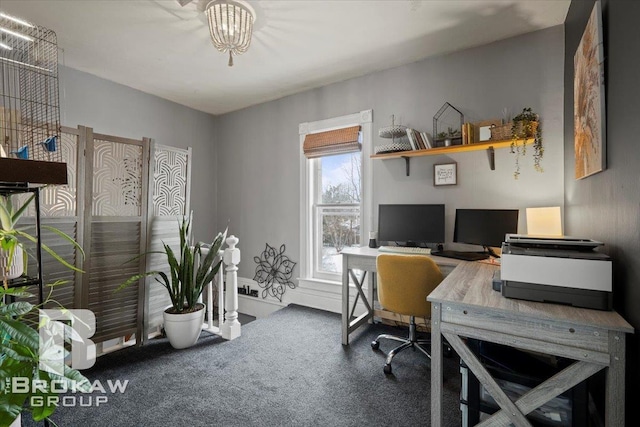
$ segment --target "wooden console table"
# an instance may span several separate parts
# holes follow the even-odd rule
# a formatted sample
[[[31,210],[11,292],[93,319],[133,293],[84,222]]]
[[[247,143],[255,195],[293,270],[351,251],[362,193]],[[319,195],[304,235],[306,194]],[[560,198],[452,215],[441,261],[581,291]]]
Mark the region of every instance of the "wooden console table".
[[[502,409],[478,425],[487,426],[530,426],[526,414],[603,369],[606,369],[606,399],[605,418],[607,426],[623,426],[625,414],[625,334],[634,332],[634,328],[616,312],[585,309],[553,304],[532,302],[506,298],[492,289],[491,278],[498,267],[476,262],[461,262],[427,298],[432,302],[431,389],[431,426],[438,427],[442,422],[442,335],[446,339]],[[574,359],[574,363],[524,395],[515,402],[511,401],[464,342],[462,337],[473,338],[531,351]]]

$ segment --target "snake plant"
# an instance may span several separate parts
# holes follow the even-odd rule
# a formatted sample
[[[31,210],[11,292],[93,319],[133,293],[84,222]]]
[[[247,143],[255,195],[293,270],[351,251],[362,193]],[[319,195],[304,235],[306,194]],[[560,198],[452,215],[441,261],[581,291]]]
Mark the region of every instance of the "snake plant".
[[[222,233],[218,233],[213,242],[209,245],[199,242],[194,245],[191,244],[191,216],[182,219],[179,225],[179,235],[180,245],[178,254],[167,244],[163,242],[164,251],[150,251],[133,259],[153,253],[166,255],[170,272],[168,276],[164,271],[151,271],[133,276],[119,286],[118,290],[123,289],[145,277],[151,276],[168,291],[172,306],[168,312],[173,313],[187,313],[197,311],[196,305],[206,285],[213,280],[221,265],[221,260],[214,262],[226,237],[227,229]],[[204,249],[208,249],[208,253],[203,256]]]

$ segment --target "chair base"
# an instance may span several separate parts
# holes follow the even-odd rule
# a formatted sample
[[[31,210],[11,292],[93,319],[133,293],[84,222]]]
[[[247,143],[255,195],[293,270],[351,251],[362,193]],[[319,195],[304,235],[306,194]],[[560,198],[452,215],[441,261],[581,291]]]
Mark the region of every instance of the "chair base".
[[[431,357],[427,349],[422,346],[431,344],[430,340],[418,340],[417,337],[415,317],[410,315],[409,334],[408,338],[404,338],[393,335],[385,334],[380,335],[370,344],[374,350],[379,350],[379,343],[380,339],[386,339],[400,342],[402,344],[392,350],[387,354],[386,363],[383,370],[385,374],[391,374],[392,372],[391,363],[393,358],[400,352],[408,348],[416,348],[419,350],[430,359]]]

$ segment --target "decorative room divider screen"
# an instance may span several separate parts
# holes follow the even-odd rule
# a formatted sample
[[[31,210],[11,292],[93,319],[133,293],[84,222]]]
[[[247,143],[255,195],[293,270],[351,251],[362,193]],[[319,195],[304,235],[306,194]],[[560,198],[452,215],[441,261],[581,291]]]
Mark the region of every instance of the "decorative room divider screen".
[[[163,241],[171,245],[177,242],[177,217],[186,214],[189,210],[191,163],[191,151],[164,146],[156,146],[149,137],[137,140],[93,133],[92,128],[80,126],[76,128],[62,127],[59,143],[63,159],[67,164],[69,185],[45,187],[41,192],[41,209],[42,223],[56,227],[76,239],[86,251],[84,262],[77,256],[72,245],[54,233],[43,229],[43,237],[46,243],[66,260],[84,270],[83,274],[71,272],[45,253],[43,257],[44,284],[65,280],[65,284],[54,288],[52,298],[67,308],[89,308],[96,314],[96,332],[92,340],[98,343],[135,334],[145,340],[149,332],[160,325],[162,312],[168,304],[164,289],[150,284],[114,292],[117,287],[129,277],[139,272],[165,267],[162,258],[150,257],[128,262],[142,252],[158,249]],[[31,213],[23,218],[26,226],[33,222]]]
[[[118,286],[132,276],[145,270],[145,258],[139,258],[136,263],[130,261],[138,255],[146,251],[148,208],[150,139],[135,140],[93,133],[91,128],[85,128],[86,141],[85,152],[84,242],[85,256],[82,290],[82,306],[91,309],[96,317],[96,332],[92,339],[97,342],[135,334],[139,338],[143,333],[143,324],[138,320],[144,317],[144,287],[131,287],[115,293]]]
[[[161,145],[155,145],[153,163],[153,173],[151,201],[152,211],[150,217],[150,221],[148,245],[149,251],[163,251],[162,242],[176,248],[179,248],[178,225],[177,218],[188,214],[190,210],[191,166],[192,157],[191,149],[182,149]],[[152,278],[148,278],[146,284],[145,332],[143,336],[143,342],[155,330],[159,329],[163,322],[162,313],[166,307],[170,305],[170,300],[165,289],[157,284]],[[147,258],[149,270],[160,270],[168,272],[166,257],[162,254],[153,254]]]

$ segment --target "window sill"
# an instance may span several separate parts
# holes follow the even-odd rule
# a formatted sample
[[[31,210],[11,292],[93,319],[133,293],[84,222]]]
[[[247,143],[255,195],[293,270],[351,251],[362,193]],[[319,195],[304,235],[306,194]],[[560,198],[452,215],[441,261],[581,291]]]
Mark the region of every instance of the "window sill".
[[[341,292],[342,286],[341,281],[334,281],[321,279],[311,278],[298,278],[299,287],[304,289],[308,289],[318,291],[337,292]],[[368,279],[363,286],[363,290],[368,288]],[[355,285],[350,282],[349,284],[350,288],[355,289]]]
[[[317,289],[325,287],[332,288],[341,288],[341,281],[335,281],[323,279],[309,278],[298,278],[299,287],[304,288],[317,290]]]

